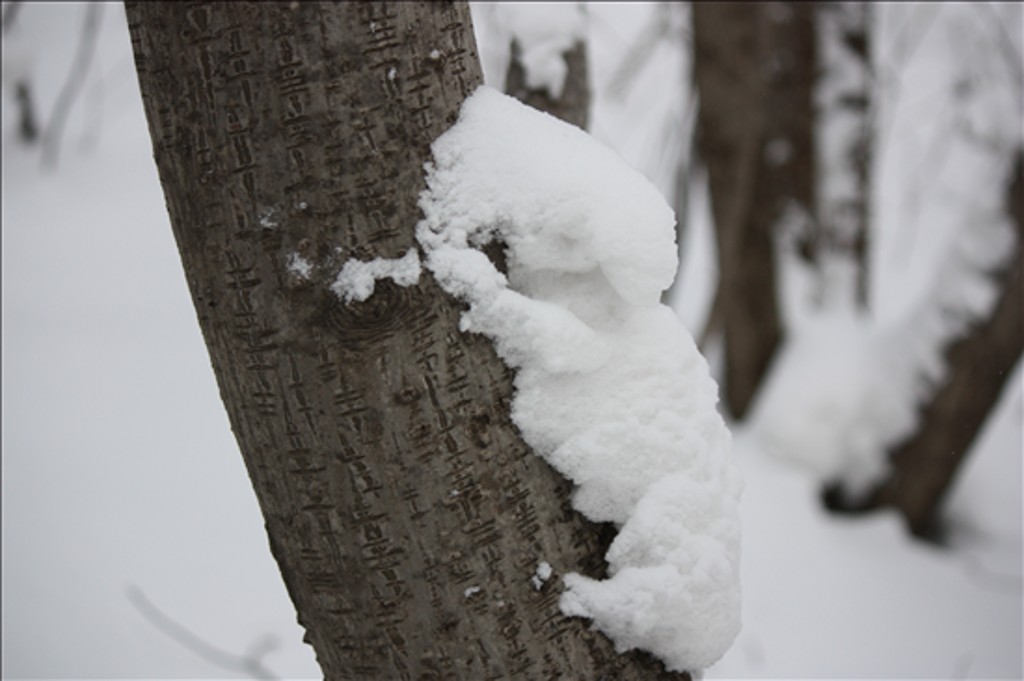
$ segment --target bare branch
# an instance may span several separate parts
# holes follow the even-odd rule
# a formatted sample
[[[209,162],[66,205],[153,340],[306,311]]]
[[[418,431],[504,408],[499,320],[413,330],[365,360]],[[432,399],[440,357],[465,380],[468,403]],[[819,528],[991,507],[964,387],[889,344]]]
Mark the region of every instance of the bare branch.
[[[91,3],[87,6],[77,51],[67,78],[59,94],[49,121],[44,132],[42,162],[44,167],[51,168],[55,166],[59,152],[60,141],[71,108],[87,76],[97,42],[103,3]]]
[[[228,671],[246,674],[253,678],[268,681],[275,681],[278,677],[265,667],[259,658],[273,648],[276,642],[271,638],[258,640],[258,645],[250,646],[250,655],[235,655],[217,648],[163,612],[135,584],[126,588],[126,597],[143,617],[157,629],[199,657],[213,665]]]

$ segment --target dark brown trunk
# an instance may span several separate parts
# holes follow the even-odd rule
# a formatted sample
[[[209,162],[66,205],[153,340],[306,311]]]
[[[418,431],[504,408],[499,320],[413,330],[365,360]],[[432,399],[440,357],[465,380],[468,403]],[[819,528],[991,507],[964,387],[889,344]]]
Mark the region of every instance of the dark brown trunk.
[[[809,214],[813,206],[812,88],[814,56],[813,6],[794,3],[695,3],[693,9],[694,39],[694,76],[699,95],[698,142],[701,157],[708,168],[712,210],[716,226],[720,282],[711,319],[719,321],[724,343],[724,402],[734,418],[744,417],[783,337],[777,299],[774,229],[783,212],[794,207]]]
[[[998,400],[1024,348],[1024,174],[1024,152],[1017,157],[1014,176],[1008,196],[1008,211],[1015,224],[1017,243],[1013,261],[995,278],[1001,292],[996,305],[989,318],[975,327],[962,339],[951,346],[946,354],[948,378],[923,410],[918,430],[891,453],[892,473],[871,501],[871,506],[892,506],[900,511],[914,534],[926,538],[941,539],[941,506],[968,452]]]
[[[848,306],[865,312],[869,306],[870,176],[873,137],[872,104],[873,76],[870,49],[872,4],[863,2],[815,2],[819,73],[812,76],[818,81],[823,94],[818,103],[815,142],[817,146],[819,186],[815,216],[815,265],[828,268],[827,258],[851,265],[854,273],[852,281],[822,281],[824,304]],[[838,290],[828,290],[838,284]]]
[[[526,83],[526,71],[519,58],[520,48],[517,42],[513,41],[511,47],[511,55],[505,83],[506,93],[533,107],[551,114],[586,131],[589,123],[590,92],[586,42],[578,42],[564,54],[567,71],[565,82],[560,97],[553,98],[546,88],[530,88]]]
[[[602,529],[570,510],[567,484],[523,444],[509,419],[510,375],[485,338],[458,332],[459,307],[426,275],[408,289],[383,281],[367,301],[345,305],[328,288],[347,258],[397,257],[414,245],[417,205],[432,141],[455,121],[462,100],[482,81],[466,3],[128,3],[127,8],[139,79],[171,222],[219,388],[262,510],[272,550],[326,679],[684,678],[663,673],[661,663],[643,654],[616,655],[608,639],[558,612],[559,579],[536,589],[530,582],[539,560],[548,561],[558,573],[576,570],[595,575],[604,571]],[[290,266],[299,257],[312,264],[309,274]]]

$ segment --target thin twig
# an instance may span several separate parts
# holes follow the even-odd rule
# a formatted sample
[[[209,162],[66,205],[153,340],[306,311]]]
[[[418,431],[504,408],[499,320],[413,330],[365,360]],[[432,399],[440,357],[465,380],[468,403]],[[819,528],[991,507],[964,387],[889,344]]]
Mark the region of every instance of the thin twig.
[[[103,3],[89,3],[86,7],[86,14],[84,18],[77,51],[67,78],[59,94],[43,136],[42,164],[47,169],[55,166],[59,152],[60,140],[71,108],[86,78],[95,50],[100,24],[100,19]]]
[[[135,585],[130,585],[126,590],[126,597],[145,619],[157,629],[196,655],[213,665],[226,670],[245,674],[262,681],[277,681],[278,677],[265,667],[255,652],[249,655],[236,655],[222,650],[212,645],[173,619],[162,611]]]

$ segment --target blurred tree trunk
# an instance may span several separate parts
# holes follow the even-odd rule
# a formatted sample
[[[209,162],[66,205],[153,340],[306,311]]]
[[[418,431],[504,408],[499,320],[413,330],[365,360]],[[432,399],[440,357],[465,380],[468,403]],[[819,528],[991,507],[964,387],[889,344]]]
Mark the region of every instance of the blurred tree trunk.
[[[826,503],[839,510],[863,510],[887,506],[899,509],[915,536],[932,539],[942,539],[941,506],[965,457],[993,409],[1024,350],[1024,154],[1023,150],[1017,154],[1007,198],[1007,210],[1014,224],[1017,240],[1014,259],[994,277],[1001,292],[991,315],[947,350],[947,380],[923,409],[918,430],[891,452],[892,473],[862,506],[850,507],[837,487],[826,491]]]
[[[586,131],[589,121],[590,93],[587,60],[587,48],[585,42],[577,42],[573,48],[564,54],[565,61],[568,68],[565,85],[560,96],[553,98],[546,88],[529,88],[526,83],[526,73],[520,58],[520,48],[517,42],[513,41],[511,47],[511,57],[506,78],[505,91],[528,105],[551,114]]]
[[[813,85],[815,58],[815,37],[812,4],[773,3],[693,3],[694,77],[701,102],[698,117],[698,149],[707,169],[718,244],[719,282],[708,330],[722,333],[724,345],[724,403],[734,417],[743,418],[784,336],[778,307],[774,229],[785,212],[795,210],[810,216],[814,208]]]
[[[591,98],[586,41],[578,41],[563,56],[567,69],[565,82],[561,92],[556,98],[546,87],[534,88],[527,85],[527,71],[521,60],[521,47],[517,41],[513,39],[505,84],[505,92],[530,106],[555,116],[584,130],[588,129]]]
[[[868,259],[870,207],[870,175],[873,134],[872,126],[873,72],[870,49],[872,4],[864,2],[814,2],[819,69],[816,78],[815,152],[817,169],[815,216],[806,248],[820,277],[818,304],[827,307],[850,306],[865,312],[869,303],[869,266]]]
[[[368,301],[344,305],[327,289],[346,258],[398,257],[412,247],[430,143],[456,120],[461,101],[482,82],[466,3],[128,3],[127,11],[141,89],[167,205],[188,283],[225,406],[263,514],[271,548],[326,679],[686,678],[664,673],[660,662],[645,654],[616,655],[610,642],[582,620],[560,615],[558,579],[536,590],[530,582],[539,561],[597,576],[604,571],[602,527],[587,522],[569,507],[569,485],[523,444],[509,418],[510,376],[487,339],[458,332],[460,309],[427,274],[407,289],[382,280]]]

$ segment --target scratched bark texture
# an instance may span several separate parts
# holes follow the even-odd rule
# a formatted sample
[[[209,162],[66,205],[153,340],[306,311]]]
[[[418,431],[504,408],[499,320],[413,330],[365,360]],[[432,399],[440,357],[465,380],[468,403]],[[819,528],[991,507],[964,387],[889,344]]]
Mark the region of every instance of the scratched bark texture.
[[[526,448],[509,421],[510,376],[486,339],[458,332],[459,309],[426,274],[410,289],[382,282],[368,301],[344,306],[327,289],[346,258],[398,257],[412,245],[429,143],[454,122],[461,102],[482,80],[465,3],[166,3],[128,2],[127,9],[139,79],[173,230],[224,403],[262,509],[272,550],[326,679],[677,679],[646,654],[615,655],[608,639],[558,612],[559,574],[573,569],[597,576],[602,572],[607,529],[587,523],[567,505],[569,485]],[[550,561],[557,574],[538,591],[530,581],[539,560]],[[315,265],[308,280],[287,267],[295,253]]]

